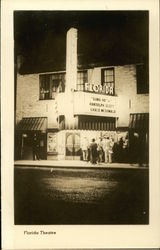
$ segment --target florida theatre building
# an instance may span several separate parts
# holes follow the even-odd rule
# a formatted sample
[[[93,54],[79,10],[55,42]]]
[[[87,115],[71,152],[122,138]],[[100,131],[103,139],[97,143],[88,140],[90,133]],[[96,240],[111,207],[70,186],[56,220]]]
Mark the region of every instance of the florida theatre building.
[[[148,147],[148,131],[149,109],[149,99],[147,83],[144,74],[144,65],[140,63],[127,65],[95,66],[79,69],[77,65],[77,29],[72,28],[67,32],[66,43],[66,69],[62,71],[44,72],[32,74],[26,74],[22,75],[17,72],[16,93],[16,104],[15,151],[16,159],[32,159],[32,143],[35,132],[39,139],[40,159],[59,159],[80,159],[82,152],[82,144],[85,137],[89,142],[94,138],[98,141],[100,137],[104,139],[108,136],[114,138],[115,142],[121,137],[129,136],[129,147],[132,147],[132,140],[135,134],[137,134],[142,147],[143,161],[147,161]]]

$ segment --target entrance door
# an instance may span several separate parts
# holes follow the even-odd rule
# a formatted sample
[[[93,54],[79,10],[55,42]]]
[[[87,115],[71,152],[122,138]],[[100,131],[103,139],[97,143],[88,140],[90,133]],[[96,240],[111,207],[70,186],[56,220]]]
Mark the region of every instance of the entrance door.
[[[81,153],[80,144],[80,134],[78,133],[68,133],[70,132],[66,133],[66,159],[71,160],[80,160]]]
[[[25,133],[27,134],[22,134],[22,138],[21,155],[21,159],[28,160],[32,160],[33,158],[33,133]],[[46,159],[46,134],[41,134],[37,135],[38,137],[39,150],[38,151],[40,159]]]
[[[33,158],[33,154],[32,150],[33,152],[32,145],[32,136],[29,134],[22,134],[22,142],[21,155],[21,159],[26,160],[32,160]]]

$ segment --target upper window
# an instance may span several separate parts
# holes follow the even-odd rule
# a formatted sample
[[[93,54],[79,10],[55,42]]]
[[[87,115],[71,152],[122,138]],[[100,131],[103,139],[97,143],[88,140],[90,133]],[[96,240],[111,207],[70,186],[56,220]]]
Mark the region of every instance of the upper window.
[[[64,92],[65,88],[65,73],[57,73],[53,74],[48,74],[40,75],[40,99],[43,100],[51,99],[55,99],[56,95],[60,92]]]
[[[149,81],[148,77],[149,79],[148,70],[148,66],[147,66],[143,64],[139,65],[136,65],[136,70],[137,86],[137,94],[144,94],[149,93]]]
[[[106,69],[102,69],[101,74],[101,83],[103,87],[104,89],[105,87],[105,93],[109,95],[114,95],[115,93],[115,83],[114,68],[104,68]]]
[[[80,91],[84,91],[85,87],[85,83],[88,81],[87,70],[83,71],[79,71],[77,74],[77,90]]]

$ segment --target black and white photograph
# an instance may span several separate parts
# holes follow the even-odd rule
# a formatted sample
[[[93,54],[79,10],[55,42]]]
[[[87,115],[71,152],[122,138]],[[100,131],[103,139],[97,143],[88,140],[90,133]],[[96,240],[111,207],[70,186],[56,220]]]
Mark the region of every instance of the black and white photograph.
[[[15,225],[56,224],[100,225],[105,224],[149,224],[149,68],[148,64],[149,60],[149,11],[14,11],[15,82],[15,135],[14,206]]]
[[[160,122],[159,118],[160,98],[159,75],[159,0],[117,0],[86,1],[60,0],[34,0],[30,1],[22,0],[2,0],[1,23],[1,135],[1,161],[2,229],[2,249],[137,249],[159,248],[160,189],[159,170],[160,157],[159,153],[160,145],[159,134]]]

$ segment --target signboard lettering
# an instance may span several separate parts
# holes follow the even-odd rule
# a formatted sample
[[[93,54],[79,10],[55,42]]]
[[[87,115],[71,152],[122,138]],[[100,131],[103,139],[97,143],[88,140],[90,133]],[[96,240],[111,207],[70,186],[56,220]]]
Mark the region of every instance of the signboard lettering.
[[[105,83],[103,86],[98,84],[93,84],[85,83],[85,91],[93,92],[103,94],[110,95],[114,95],[114,87],[113,83]]]
[[[114,96],[107,96],[105,97],[100,95],[82,92],[77,92],[76,94],[75,92],[74,107],[74,113],[79,114],[93,115],[97,116],[101,116],[116,117],[116,97]]]

